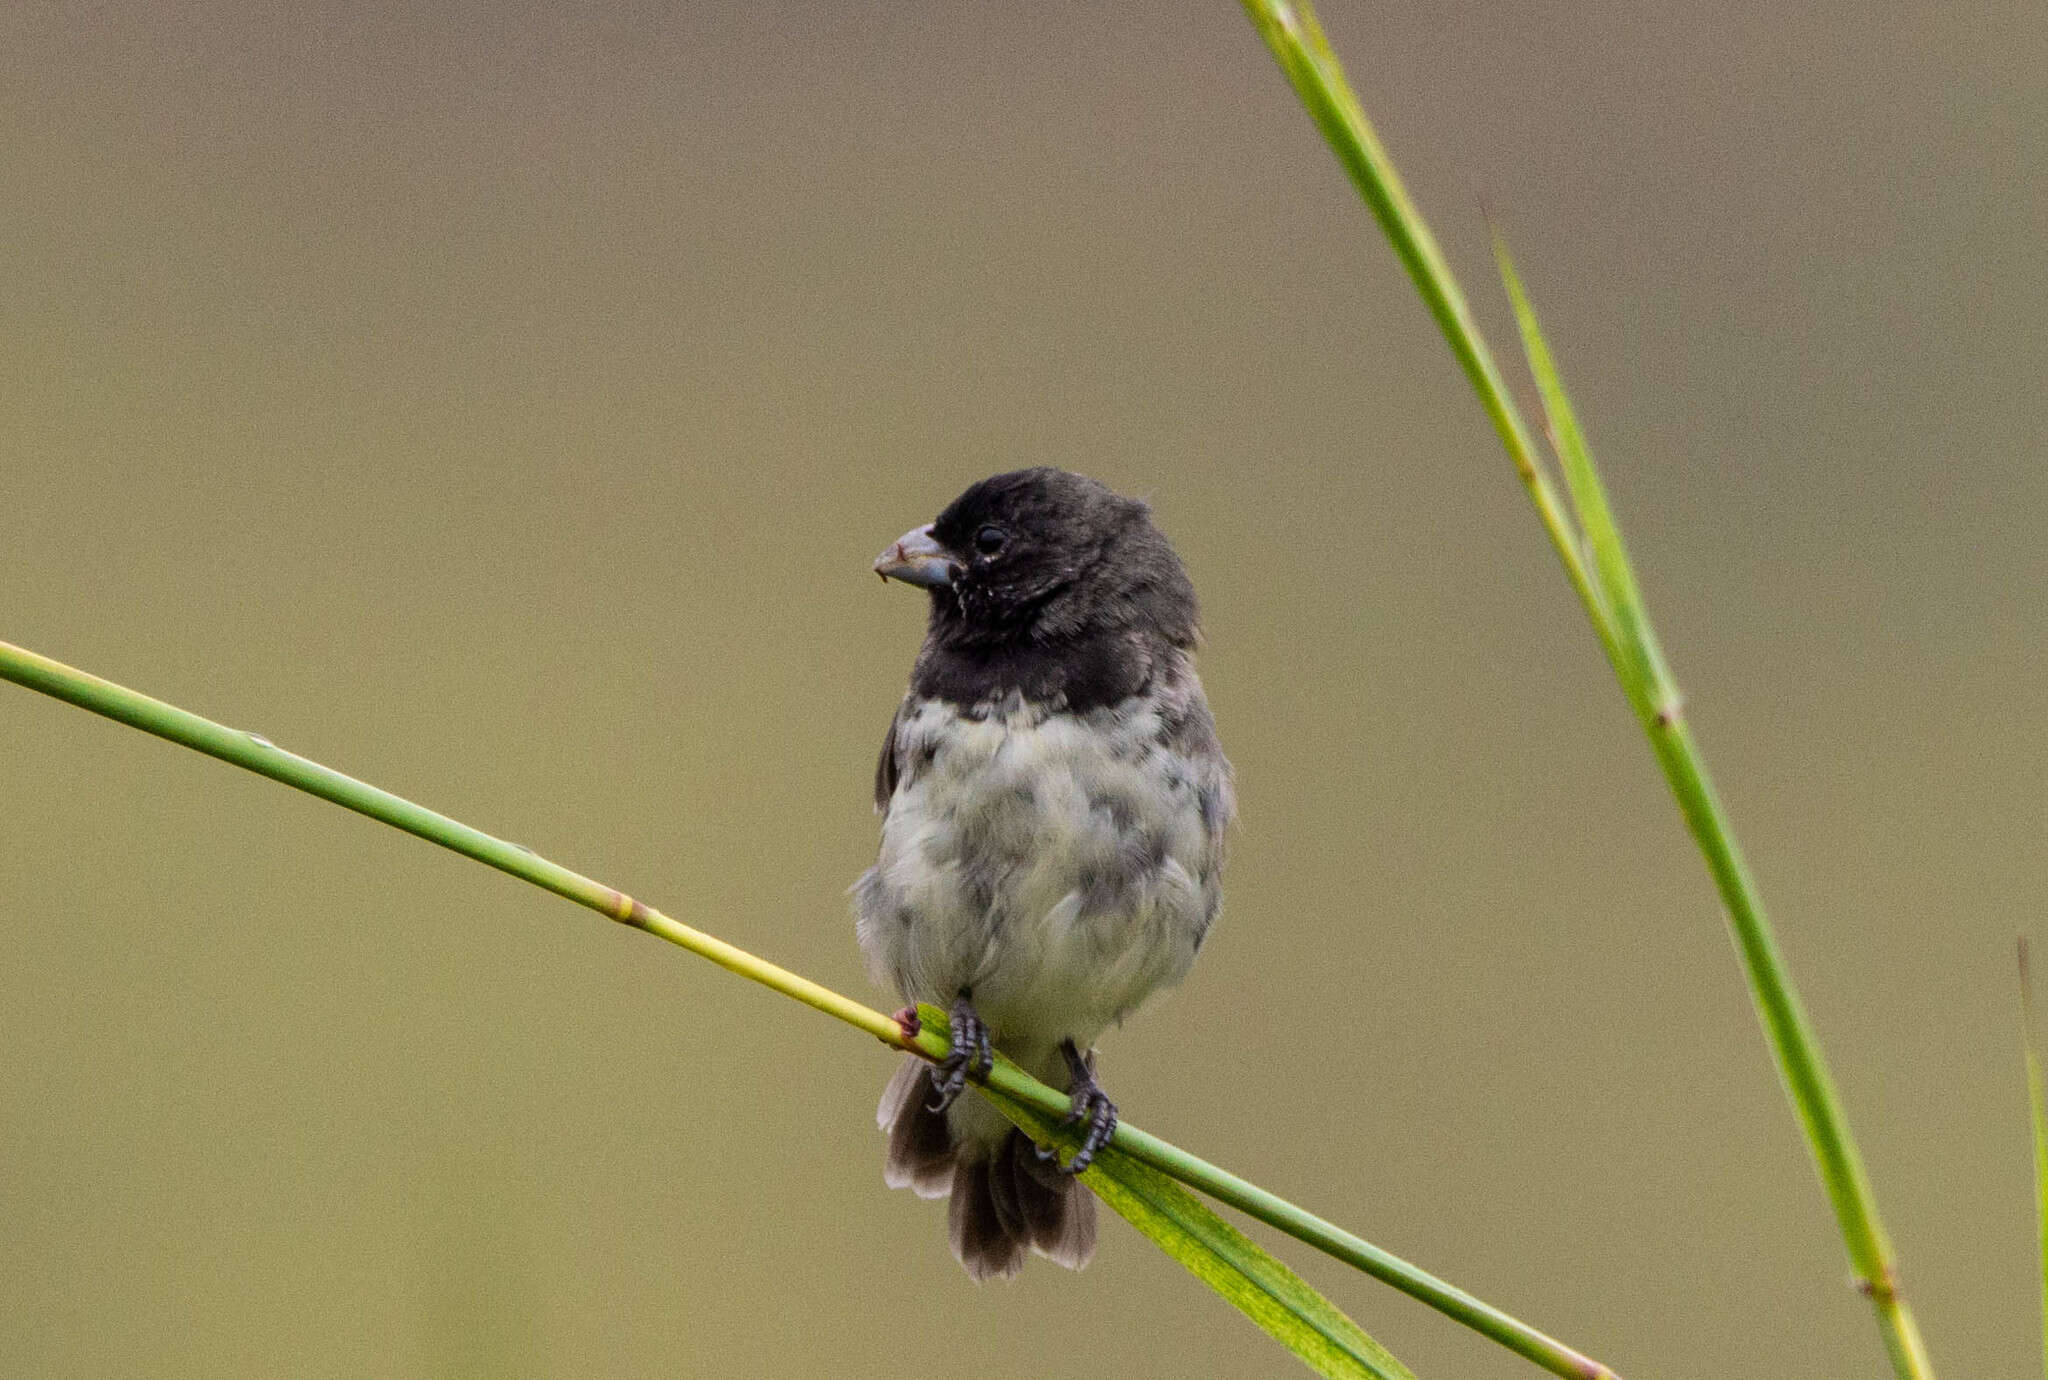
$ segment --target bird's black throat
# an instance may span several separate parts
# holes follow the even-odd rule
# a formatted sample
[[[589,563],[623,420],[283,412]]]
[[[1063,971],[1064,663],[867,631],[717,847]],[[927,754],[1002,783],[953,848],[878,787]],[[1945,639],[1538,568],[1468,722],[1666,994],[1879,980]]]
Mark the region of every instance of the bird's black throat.
[[[1031,704],[1054,706],[1076,713],[1116,705],[1149,688],[1169,649],[1163,642],[1156,649],[1147,645],[1150,640],[1127,629],[1111,629],[1059,641],[952,639],[937,635],[927,640],[913,671],[910,688],[914,696],[945,701],[969,716],[977,716],[984,706],[1001,704],[1014,695]]]

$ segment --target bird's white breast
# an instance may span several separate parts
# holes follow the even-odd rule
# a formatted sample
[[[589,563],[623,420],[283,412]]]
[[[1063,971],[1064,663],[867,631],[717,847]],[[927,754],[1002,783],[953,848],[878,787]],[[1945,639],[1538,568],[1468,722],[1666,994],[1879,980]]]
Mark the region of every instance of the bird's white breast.
[[[998,1040],[1021,1055],[1071,1037],[1081,1047],[1152,992],[1183,977],[1217,905],[1220,885],[1220,811],[1229,786],[1218,761],[1190,759],[1170,739],[1157,697],[1141,696],[1078,716],[1012,702],[976,715],[937,700],[908,704],[895,729],[899,782],[888,804],[879,862],[854,888],[861,941],[876,975],[909,997],[947,1006],[964,988]]]

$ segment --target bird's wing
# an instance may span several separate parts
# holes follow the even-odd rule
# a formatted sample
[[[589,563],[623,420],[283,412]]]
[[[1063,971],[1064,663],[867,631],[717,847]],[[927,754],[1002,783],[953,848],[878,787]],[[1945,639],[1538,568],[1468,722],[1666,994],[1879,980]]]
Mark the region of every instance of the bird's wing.
[[[874,785],[874,800],[877,811],[886,817],[891,799],[898,783],[901,771],[897,758],[898,728],[908,704],[907,698],[893,716],[882,744],[876,767]]]

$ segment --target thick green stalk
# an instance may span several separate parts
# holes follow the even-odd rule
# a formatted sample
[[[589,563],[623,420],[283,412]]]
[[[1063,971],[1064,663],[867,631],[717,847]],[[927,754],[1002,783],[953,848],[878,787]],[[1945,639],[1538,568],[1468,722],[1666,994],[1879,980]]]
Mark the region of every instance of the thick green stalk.
[[[231,728],[8,643],[0,642],[0,677],[288,785],[484,863],[632,927],[646,931],[892,1043],[903,1043],[895,1021],[831,990],[652,909],[613,889],[510,843],[275,746],[260,735]]]
[[[1574,528],[1536,463],[1534,446],[1452,273],[1359,105],[1306,0],[1244,0],[1246,9],[1392,244],[1463,368],[1531,495],[1659,762],[1724,902],[1748,983],[1781,1077],[1804,1128],[1862,1290],[1873,1302],[1888,1353],[1901,1380],[1931,1380],[1933,1369],[1911,1313],[1900,1296],[1892,1255],[1856,1145],[1751,875],[1682,714],[1682,700],[1666,666],[1589,451],[1509,261],[1500,259],[1578,519]]]
[[[930,1022],[913,1031],[882,1013],[663,914],[613,889],[512,844],[276,746],[256,734],[233,729],[6,642],[0,642],[0,677],[262,775],[445,847],[696,953],[728,969],[865,1031],[887,1044],[936,1059],[948,1053],[948,1037]],[[1614,1372],[1520,1321],[1354,1235],[1133,1125],[1119,1124],[1112,1142],[1117,1149],[1401,1290],[1561,1376],[1592,1380],[1613,1380]],[[1070,1100],[1004,1061],[988,1077],[991,1088],[1043,1111],[1063,1116]]]

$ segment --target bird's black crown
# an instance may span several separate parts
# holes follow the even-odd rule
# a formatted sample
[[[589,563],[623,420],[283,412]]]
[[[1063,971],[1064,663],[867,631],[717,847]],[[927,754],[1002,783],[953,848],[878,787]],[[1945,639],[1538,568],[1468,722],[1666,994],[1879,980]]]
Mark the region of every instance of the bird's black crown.
[[[1193,588],[1180,562],[1142,501],[1121,496],[1094,479],[1042,466],[995,475],[968,487],[934,522],[931,535],[954,559],[957,573],[949,586],[933,589],[932,634],[954,646],[1047,645],[1131,631],[1177,646],[1192,646],[1197,632],[1198,612]]]
[[[1143,691],[1193,647],[1198,635],[1198,608],[1190,579],[1144,502],[1117,494],[1097,481],[1051,467],[999,474],[974,484],[949,505],[928,530],[949,567],[945,580],[931,585],[931,623],[912,678],[912,691],[979,713],[1015,694],[1029,703],[1080,710],[1116,704]]]

